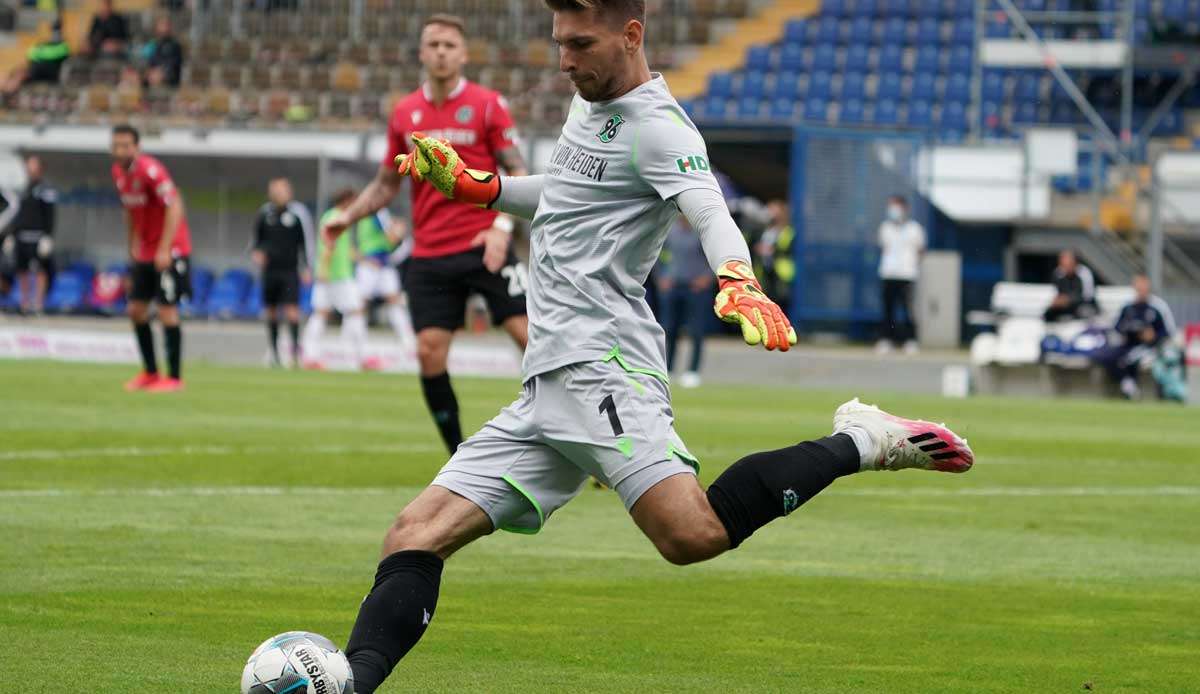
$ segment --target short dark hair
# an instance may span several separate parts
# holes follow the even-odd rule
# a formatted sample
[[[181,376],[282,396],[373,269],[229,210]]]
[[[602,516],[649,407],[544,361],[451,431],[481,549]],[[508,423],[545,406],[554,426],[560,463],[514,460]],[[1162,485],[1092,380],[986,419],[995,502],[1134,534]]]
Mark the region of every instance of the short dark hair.
[[[422,27],[427,27],[431,25],[441,25],[456,29],[465,40],[467,37],[465,20],[459,16],[445,13],[436,13],[428,17],[425,21]]]
[[[335,206],[339,206],[352,200],[356,197],[356,192],[352,189],[346,188],[338,191],[332,196],[333,203]]]
[[[551,10],[557,12],[572,12],[593,9],[601,16],[611,21],[623,24],[630,19],[636,20],[644,25],[646,20],[645,0],[544,0],[546,6]]]
[[[893,202],[898,203],[907,208],[909,205],[908,201],[906,197],[900,194],[893,194],[889,196],[889,201]]]
[[[118,124],[112,128],[112,135],[114,136],[123,134],[131,136],[135,144],[140,144],[140,135],[138,130],[130,124]]]

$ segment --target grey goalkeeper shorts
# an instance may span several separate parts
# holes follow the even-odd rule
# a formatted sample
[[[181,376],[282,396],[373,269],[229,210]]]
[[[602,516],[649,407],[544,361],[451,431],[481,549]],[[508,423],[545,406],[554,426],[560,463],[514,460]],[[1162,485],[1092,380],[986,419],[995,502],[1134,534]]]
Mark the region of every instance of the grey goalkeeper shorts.
[[[569,365],[527,380],[519,397],[461,445],[432,482],[472,501],[488,514],[495,528],[524,533],[537,533],[552,513],[572,499],[592,476],[614,489],[629,510],[642,494],[662,480],[677,474],[696,474],[699,461],[689,453],[674,429],[668,385],[654,376],[625,370],[619,357],[607,360]]]

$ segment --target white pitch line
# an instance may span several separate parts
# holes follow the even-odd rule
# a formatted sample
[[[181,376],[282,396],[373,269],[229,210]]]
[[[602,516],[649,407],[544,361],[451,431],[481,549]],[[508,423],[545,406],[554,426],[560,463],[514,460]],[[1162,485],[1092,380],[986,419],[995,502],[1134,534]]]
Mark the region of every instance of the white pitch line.
[[[278,496],[380,496],[410,493],[417,491],[416,487],[343,487],[218,486],[196,487],[72,489],[62,488],[0,490],[0,498],[101,497],[202,497],[225,496],[263,497]],[[983,487],[954,490],[925,488],[907,489],[862,489],[830,490],[827,494],[838,496],[882,497],[1063,497],[1200,497],[1200,486],[1116,487]]]
[[[25,460],[50,460],[99,457],[140,458],[180,455],[185,456],[224,456],[271,453],[315,454],[394,453],[429,453],[444,450],[440,447],[426,444],[382,444],[378,445],[252,446],[239,447],[235,446],[209,445],[149,448],[145,447],[113,447],[86,449],[35,449],[0,452],[0,461]]]

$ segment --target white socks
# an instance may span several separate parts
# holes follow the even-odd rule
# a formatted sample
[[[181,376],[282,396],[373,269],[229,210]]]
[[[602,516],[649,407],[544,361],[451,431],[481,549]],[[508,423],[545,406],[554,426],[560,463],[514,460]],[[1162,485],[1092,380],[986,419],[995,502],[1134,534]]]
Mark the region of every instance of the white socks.
[[[851,438],[860,455],[860,471],[876,470],[875,463],[879,458],[879,453],[872,438],[864,428],[859,426],[849,426],[836,433],[845,434]]]
[[[318,361],[321,355],[320,350],[320,341],[324,333],[326,325],[326,321],[325,317],[315,311],[310,317],[305,326],[302,340],[303,358],[310,361]]]
[[[352,357],[356,364],[362,364],[364,356],[367,337],[367,326],[365,317],[362,313],[343,315],[342,337],[348,342]]]

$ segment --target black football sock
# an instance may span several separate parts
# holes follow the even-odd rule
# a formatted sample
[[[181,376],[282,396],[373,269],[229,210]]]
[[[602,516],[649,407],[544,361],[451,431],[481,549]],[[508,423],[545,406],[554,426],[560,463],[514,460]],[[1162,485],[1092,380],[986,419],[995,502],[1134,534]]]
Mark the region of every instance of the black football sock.
[[[858,472],[860,468],[860,454],[852,439],[845,433],[803,443],[788,448],[751,454],[733,464],[714,481],[707,491],[707,498],[729,535],[732,549],[736,547],[758,529],[775,519],[789,514],[840,477]]]
[[[177,325],[175,326],[164,326],[164,332],[168,364],[168,369],[170,378],[175,379],[179,379],[181,375],[181,362],[182,340],[181,327]]]
[[[135,335],[145,372],[149,374],[157,374],[157,367],[153,335],[150,326],[148,322],[142,323],[133,322]]]
[[[280,357],[278,347],[278,341],[279,325],[277,321],[270,319],[267,323],[269,346],[274,363],[279,365]]]
[[[424,634],[434,614],[444,561],[431,551],[407,550],[391,554],[379,564],[373,588],[362,603],[346,649],[353,674],[356,694],[372,694],[388,676],[400,660],[414,647]]]
[[[456,397],[448,373],[430,377],[422,376],[421,381],[422,388],[428,408],[450,453],[453,454],[462,442],[462,437],[459,420],[459,411]]]
[[[300,331],[299,322],[289,322],[289,331],[291,339],[293,360],[297,364],[299,363],[301,354],[301,348],[299,335]]]

